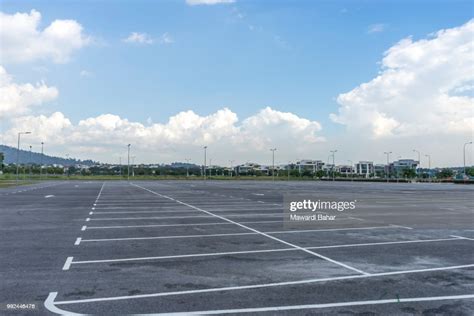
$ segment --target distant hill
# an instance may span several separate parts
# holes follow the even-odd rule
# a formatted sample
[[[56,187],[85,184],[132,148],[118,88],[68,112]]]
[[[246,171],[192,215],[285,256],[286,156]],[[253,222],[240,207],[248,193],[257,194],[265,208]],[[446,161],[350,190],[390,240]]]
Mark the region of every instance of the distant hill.
[[[61,165],[73,165],[78,164],[89,165],[93,165],[99,163],[91,160],[78,160],[72,158],[68,159],[46,155],[43,155],[43,164],[48,165],[56,164]],[[37,164],[41,164],[41,153],[31,152],[31,161],[30,158],[30,152],[25,150],[20,150],[19,160],[20,164],[30,163]],[[0,151],[5,155],[5,159],[4,163],[9,164],[16,163],[17,155],[17,150],[16,148],[4,145],[0,145]]]

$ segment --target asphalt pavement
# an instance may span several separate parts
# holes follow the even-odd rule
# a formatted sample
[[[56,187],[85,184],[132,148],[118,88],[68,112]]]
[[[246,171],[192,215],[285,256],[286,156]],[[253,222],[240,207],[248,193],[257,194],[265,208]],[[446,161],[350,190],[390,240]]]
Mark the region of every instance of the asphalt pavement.
[[[194,181],[54,181],[25,186],[0,189],[0,315],[95,314],[99,315],[180,313],[188,314],[355,315],[474,315],[474,186],[446,184],[370,183],[295,181]],[[335,215],[335,220],[322,220],[298,227],[289,227],[284,224],[284,199],[293,196],[309,197],[329,201],[357,201],[354,210],[324,212]]]

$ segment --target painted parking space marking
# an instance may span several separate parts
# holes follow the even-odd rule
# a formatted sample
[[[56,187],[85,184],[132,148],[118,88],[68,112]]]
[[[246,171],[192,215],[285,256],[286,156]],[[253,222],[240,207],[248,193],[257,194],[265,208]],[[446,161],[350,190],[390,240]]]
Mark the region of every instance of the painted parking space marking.
[[[420,231],[416,224],[412,228],[408,221],[394,220],[390,225],[388,217],[378,221],[374,219],[377,209],[367,214],[360,214],[364,218],[348,216],[339,218],[349,222],[334,223],[327,228],[313,229],[283,230],[277,225],[263,225],[283,223],[281,218],[273,218],[273,216],[282,216],[282,212],[271,193],[261,204],[255,199],[249,202],[253,207],[233,203],[242,198],[238,195],[252,193],[248,191],[242,193],[237,190],[230,203],[222,203],[223,198],[211,194],[207,191],[196,192],[176,190],[166,182],[155,182],[151,190],[123,182],[119,185],[111,184],[111,189],[103,190],[104,182],[94,204],[100,205],[105,198],[111,209],[88,208],[86,221],[79,224],[76,232],[80,230],[82,235],[69,242],[72,252],[63,257],[63,273],[69,276],[64,280],[73,281],[77,274],[87,275],[87,271],[97,271],[99,264],[105,264],[101,269],[108,272],[107,263],[131,262],[131,277],[145,266],[146,271],[162,264],[161,262],[148,263],[144,261],[163,260],[164,267],[169,262],[182,260],[183,264],[201,258],[222,257],[217,259],[208,259],[219,264],[228,260],[225,256],[238,256],[236,260],[247,260],[247,257],[263,260],[267,258],[288,258],[290,264],[300,264],[299,257],[292,254],[300,251],[310,254],[308,251],[321,255],[322,259],[349,270],[334,274],[308,275],[301,277],[286,277],[281,279],[268,281],[251,278],[241,285],[233,283],[221,282],[200,287],[188,288],[180,286],[174,289],[160,286],[160,290],[151,288],[146,285],[142,288],[133,279],[129,279],[137,291],[137,294],[124,291],[104,291],[89,297],[81,294],[73,297],[67,297],[75,284],[70,284],[56,292],[51,292],[44,304],[48,310],[60,314],[75,315],[67,310],[67,304],[83,304],[99,302],[109,302],[106,308],[117,308],[114,302],[132,299],[140,299],[211,293],[231,293],[235,291],[320,283],[373,278],[387,278],[393,275],[425,273],[437,273],[454,270],[459,274],[471,273],[474,265],[469,258],[462,258],[453,262],[440,262],[433,266],[420,265],[427,268],[414,270],[414,266],[397,267],[404,271],[386,271],[382,267],[374,273],[366,271],[365,265],[360,265],[349,256],[346,263],[345,257],[339,257],[340,253],[344,254],[346,251],[335,250],[335,261],[332,256],[330,251],[328,258],[318,253],[318,248],[325,254],[324,249],[348,248],[347,253],[351,253],[357,247],[379,247],[379,251],[384,251],[386,245],[399,245],[402,251],[407,244],[415,245],[412,249],[438,248],[438,243],[443,243],[447,249],[451,245],[469,246],[469,242],[473,240],[465,229],[447,231],[445,236],[440,231],[433,233]],[[282,306],[265,306],[270,304],[266,304],[253,308],[253,305],[211,305],[193,309],[188,305],[181,314],[213,314],[275,312],[281,309],[290,311],[346,306],[372,305],[394,303],[394,298],[382,298],[372,301],[370,297],[348,298],[348,302],[332,302],[326,298],[321,300],[298,302],[287,300],[279,302]],[[417,293],[405,299],[417,302],[443,300],[472,299],[471,294],[448,291],[444,293]],[[188,249],[188,240],[199,239],[209,237],[225,243],[229,240],[239,246],[229,249],[212,246],[213,241],[208,241],[212,247],[197,247],[197,243],[191,242]],[[270,237],[278,236],[281,245],[274,244],[255,247],[253,243],[258,244],[259,240],[251,237],[244,239],[244,235],[261,236],[278,241]],[[316,232],[337,232],[341,234],[320,234],[326,238],[335,235],[338,239],[328,243],[321,242],[308,246],[308,241],[317,237]],[[248,230],[241,233],[234,229],[213,231],[212,226],[220,225],[237,226]],[[165,247],[154,253],[148,245],[158,245],[166,247],[176,242],[180,246],[169,253]],[[160,312],[156,308],[157,301],[144,302],[152,309],[144,308],[148,312]],[[168,241],[146,244],[145,240],[163,239]],[[130,244],[107,244],[107,242],[123,242],[136,241]],[[150,200],[148,193],[152,193],[161,199]],[[92,310],[102,311],[102,305],[96,304]],[[177,305],[169,310],[179,312],[181,308]],[[95,284],[93,280],[88,280],[86,275],[85,284]],[[134,314],[133,303],[127,313]],[[126,252],[132,247],[139,246],[130,253]],[[86,306],[80,306],[82,312],[87,312]],[[356,236],[352,242],[359,241],[362,243],[351,243],[351,236]],[[155,222],[152,220],[165,218],[163,222]],[[128,275],[118,282],[127,282]],[[121,203],[129,200],[129,197],[134,197],[130,203]],[[98,222],[111,219],[118,222]],[[239,240],[249,240],[248,246]],[[113,278],[115,273],[109,272],[108,277]],[[360,251],[371,253],[371,248]],[[323,261],[315,260],[316,267]],[[206,192],[208,200],[202,203]],[[291,233],[291,243],[286,242],[285,238],[290,238]],[[115,248],[126,251],[108,251]],[[186,228],[173,230],[173,226]],[[209,245],[207,240],[198,243]],[[123,204],[123,209],[113,207]],[[298,241],[303,242],[305,246],[298,245]],[[117,186],[126,190],[115,190]],[[274,209],[270,209],[268,205],[275,205]],[[129,214],[124,216],[118,216],[113,214]],[[135,223],[129,221],[142,218]],[[213,234],[220,232],[230,232],[225,234]],[[132,218],[124,220],[121,224],[121,218]],[[261,269],[266,269],[268,265],[263,265]],[[260,220],[251,216],[263,217]],[[182,217],[190,220],[178,220]],[[168,218],[177,218],[176,222]],[[335,265],[336,272],[340,269]],[[244,216],[246,211],[250,216]],[[74,221],[79,217],[73,216]],[[169,203],[162,202],[167,199]],[[220,238],[227,236],[233,238]],[[368,264],[372,264],[368,258]],[[400,301],[405,300],[401,296]],[[256,226],[256,231],[252,230]]]
[[[234,291],[250,289],[265,288],[304,284],[327,282],[344,280],[348,280],[372,278],[387,276],[398,275],[422,273],[428,272],[439,271],[454,270],[470,268],[474,267],[474,263],[471,264],[433,268],[410,270],[386,272],[369,274],[361,274],[345,276],[325,278],[312,279],[293,281],[257,284],[240,286],[225,287],[191,290],[142,294],[121,296],[93,298],[73,300],[57,301],[54,305],[76,304],[96,302],[111,301],[145,298],[171,296],[204,293],[228,291]]]
[[[279,234],[294,234],[303,233],[320,232],[337,231],[360,230],[370,230],[390,228],[395,228],[392,226],[381,226],[379,227],[372,227],[350,228],[319,229],[295,230],[270,231],[258,232],[234,233],[209,234],[191,235],[158,236],[138,237],[111,238],[97,239],[83,239],[82,242],[96,242],[119,241],[142,240],[165,239],[195,238],[217,237],[230,236],[257,235],[261,235],[261,233],[270,235]],[[451,238],[454,239],[460,239],[458,238]]]
[[[338,261],[332,259],[315,252],[305,249],[297,245],[288,242],[255,229],[240,223],[231,220],[227,218],[199,208],[190,204],[186,203],[158,193],[148,189],[135,184],[133,185],[143,189],[153,194],[175,201],[180,204],[193,208],[202,212],[220,219],[224,220],[251,231],[289,246],[293,247],[310,254],[343,267],[350,270],[357,272],[363,275],[369,275],[365,272]]]
[[[193,311],[166,313],[161,313],[145,314],[148,315],[171,315],[175,316],[188,315],[215,315],[228,314],[251,313],[279,312],[284,311],[290,311],[312,309],[321,309],[339,307],[364,306],[387,304],[394,304],[416,302],[438,301],[453,300],[474,299],[474,294],[468,294],[466,295],[438,296],[428,297],[402,298],[397,298],[378,300],[352,301],[344,302],[328,303],[297,305],[276,306],[252,308],[235,309],[217,310]],[[144,315],[143,313],[138,315]]]
[[[200,223],[178,224],[162,224],[138,225],[134,225],[112,226],[88,226],[87,229],[116,229],[137,228],[160,227],[170,227],[193,226],[201,226],[228,225],[233,225],[232,223],[224,222],[212,222],[210,223]],[[276,221],[256,221],[240,222],[243,224],[249,224],[272,223],[283,223],[281,222],[283,221],[280,220]]]
[[[276,249],[250,250],[244,251],[223,252],[211,253],[187,254],[181,255],[159,256],[141,257],[129,258],[107,259],[76,261],[71,261],[70,264],[82,264],[105,263],[117,262],[140,261],[154,260],[171,259],[198,257],[221,256],[241,254],[266,253],[271,252],[296,251],[296,248],[278,248]],[[331,245],[321,246],[305,247],[305,249],[313,250],[316,249],[332,249],[341,248],[362,247],[375,246],[399,244],[427,243],[459,240],[460,238],[445,238],[443,239],[433,239],[417,240],[399,241],[379,242],[367,243],[351,244]]]

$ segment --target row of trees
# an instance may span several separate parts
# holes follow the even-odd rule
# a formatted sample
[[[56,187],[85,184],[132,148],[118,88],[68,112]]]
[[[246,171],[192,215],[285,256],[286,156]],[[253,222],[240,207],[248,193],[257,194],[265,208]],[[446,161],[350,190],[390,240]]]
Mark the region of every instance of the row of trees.
[[[80,169],[74,166],[66,167],[53,167],[51,166],[43,167],[42,174],[57,175],[88,175],[127,176],[128,171],[127,166],[120,167],[118,166],[112,167],[105,165],[100,166],[94,166],[87,169]],[[188,168],[184,167],[158,166],[160,167],[136,166],[130,167],[130,176],[184,176],[188,175],[194,177],[202,176],[202,169],[198,166],[193,165]],[[315,172],[311,170],[306,170],[290,169],[289,176],[293,178],[316,178],[333,177],[332,170],[319,170]],[[414,169],[407,168],[401,171],[398,176],[391,175],[391,178],[413,179],[418,176],[425,178],[429,177],[428,173],[417,175]],[[41,169],[39,165],[21,165],[18,172],[25,175],[30,174],[35,175],[39,175]],[[219,168],[209,168],[205,171],[207,176],[230,176],[230,171],[225,168],[217,167]],[[439,179],[445,179],[453,177],[454,173],[452,169],[445,168],[439,171],[433,176]],[[0,152],[0,167],[4,174],[17,174],[16,165],[11,164],[6,166],[1,163],[2,157]],[[256,170],[250,170],[240,176],[272,176],[271,169],[269,172]],[[358,178],[358,175],[349,173],[345,174],[335,172],[334,176],[338,178]],[[275,170],[275,176],[280,177],[288,177],[288,170]],[[468,175],[474,176],[474,167],[466,169]],[[386,174],[377,174],[377,176],[383,178]],[[238,176],[234,171],[232,176]]]

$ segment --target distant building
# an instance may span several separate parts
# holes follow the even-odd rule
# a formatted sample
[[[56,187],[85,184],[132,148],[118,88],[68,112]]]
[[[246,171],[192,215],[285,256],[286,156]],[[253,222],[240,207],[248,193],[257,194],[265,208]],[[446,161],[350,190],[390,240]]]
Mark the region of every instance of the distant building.
[[[355,173],[366,178],[368,178],[375,173],[374,169],[374,165],[373,162],[369,161],[359,161],[355,166]]]
[[[415,172],[419,164],[419,161],[416,161],[412,159],[400,159],[389,164],[389,172],[392,177],[396,177],[398,178],[403,177],[404,173],[406,169],[413,169]]]
[[[328,172],[333,170],[334,169],[334,165],[332,164],[324,164],[322,168],[323,171],[327,171]]]
[[[374,165],[374,173],[376,177],[384,177],[386,173],[387,167],[385,164],[378,164]]]
[[[239,174],[250,174],[256,171],[260,168],[260,165],[259,165],[255,163],[251,163],[247,162],[247,163],[239,165],[234,168],[236,173]]]
[[[261,165],[259,166],[256,168],[255,167],[255,171],[259,171],[264,173],[268,173],[271,168],[272,167],[266,166]]]
[[[340,173],[340,174],[348,176],[353,174],[353,167],[351,166],[345,165],[341,165],[336,167],[336,172]]]
[[[306,170],[308,170],[314,173],[317,171],[322,170],[324,163],[320,160],[313,160],[305,159],[303,160],[297,161],[295,165],[296,169],[301,173]]]

